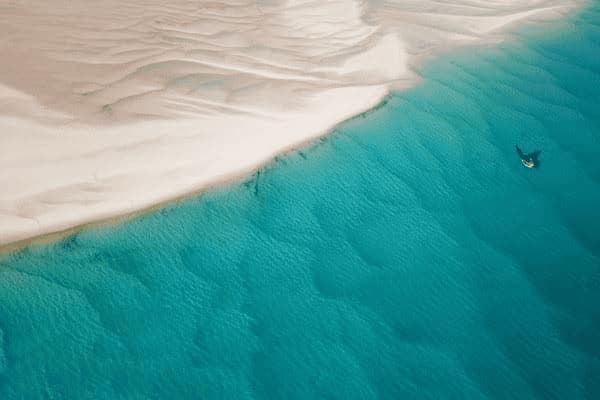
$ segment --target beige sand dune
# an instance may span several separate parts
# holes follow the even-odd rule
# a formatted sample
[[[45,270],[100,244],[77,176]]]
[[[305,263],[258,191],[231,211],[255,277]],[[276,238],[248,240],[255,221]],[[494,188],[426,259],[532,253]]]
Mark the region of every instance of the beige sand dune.
[[[508,25],[521,21],[546,21],[560,17],[582,3],[574,0],[459,0],[455,1],[425,0],[370,1],[348,0],[229,0],[225,1],[157,0],[2,0],[0,10],[0,244],[6,244],[124,214],[130,213],[247,173],[279,153],[325,133],[333,125],[376,104],[392,88],[408,87],[418,80],[417,69],[430,56],[463,44],[501,41]]]

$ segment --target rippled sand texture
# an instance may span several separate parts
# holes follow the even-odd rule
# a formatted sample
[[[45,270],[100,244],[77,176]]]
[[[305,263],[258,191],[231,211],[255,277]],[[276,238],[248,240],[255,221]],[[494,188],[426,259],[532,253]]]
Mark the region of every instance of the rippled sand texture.
[[[431,54],[461,44],[500,40],[499,29],[515,21],[557,19],[581,2],[564,0],[511,1],[492,3],[483,0],[442,3],[437,1],[365,2],[346,0],[310,1],[238,1],[218,2],[138,0],[69,1],[15,0],[0,3],[0,188],[0,245],[134,211],[252,171],[274,155],[326,132],[331,126],[380,102],[391,85],[401,88],[415,83],[413,69]]]
[[[214,399],[592,399],[600,398],[600,178],[600,58],[600,14],[597,3],[565,29],[537,40],[440,60],[425,71],[425,83],[391,98],[384,107],[347,123],[320,143],[279,159],[244,183],[169,207],[122,225],[85,231],[49,246],[30,248],[0,259],[0,399],[74,398],[79,399],[147,398]],[[525,170],[513,149],[517,143],[527,151],[542,150],[539,169]]]

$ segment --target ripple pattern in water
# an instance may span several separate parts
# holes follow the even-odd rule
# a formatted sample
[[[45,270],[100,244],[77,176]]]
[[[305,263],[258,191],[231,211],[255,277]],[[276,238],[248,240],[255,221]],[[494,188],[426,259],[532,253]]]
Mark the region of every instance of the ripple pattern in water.
[[[340,126],[337,132],[313,146],[281,158],[243,184],[216,191],[117,226],[84,231],[55,244],[32,247],[0,259],[0,399],[146,399],[153,398],[204,399],[310,399],[600,399],[600,49],[600,8],[597,2],[558,31],[533,40],[528,36],[496,49],[478,49],[440,59],[425,71],[425,82],[413,90],[392,96],[384,107]],[[516,143],[528,151],[541,150],[539,169],[523,169],[513,148]]]

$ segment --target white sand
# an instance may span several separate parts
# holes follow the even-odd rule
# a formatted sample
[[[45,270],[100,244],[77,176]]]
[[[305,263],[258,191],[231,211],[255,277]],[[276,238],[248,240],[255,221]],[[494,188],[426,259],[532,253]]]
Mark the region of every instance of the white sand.
[[[392,88],[408,87],[419,78],[413,71],[430,55],[459,45],[501,40],[506,26],[518,21],[556,19],[582,3],[578,0],[459,0],[450,2],[430,0],[365,1],[347,0],[247,0],[207,1],[175,0],[2,0],[0,10],[0,244],[5,244],[132,212],[247,173],[281,152],[327,132],[333,125],[376,104]]]

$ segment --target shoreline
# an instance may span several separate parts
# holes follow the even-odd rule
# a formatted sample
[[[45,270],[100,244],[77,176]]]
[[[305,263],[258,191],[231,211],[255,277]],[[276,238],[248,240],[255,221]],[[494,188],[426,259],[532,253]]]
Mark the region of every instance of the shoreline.
[[[361,118],[384,107],[389,101],[396,91],[390,91],[376,104],[355,115],[349,117],[335,124],[322,133],[303,142],[291,145],[288,149],[278,152],[252,170],[244,171],[220,180],[192,192],[184,193],[127,214],[116,214],[106,218],[87,222],[67,228],[0,245],[0,256],[6,256],[32,246],[39,246],[51,243],[55,243],[84,230],[97,228],[119,224],[141,217],[165,207],[189,200],[210,190],[222,188],[227,186],[241,183],[272,163],[277,158],[298,151],[308,146],[318,145],[317,142],[327,137],[333,133],[337,126],[357,118]]]
[[[71,153],[58,143],[55,148],[65,155],[57,157],[59,167],[51,157],[41,162],[49,169],[62,167],[62,171],[81,167],[79,179],[64,172],[58,177],[64,180],[63,186],[48,184],[47,192],[36,193],[39,169],[30,173],[32,186],[14,184],[24,193],[7,200],[8,212],[0,205],[0,221],[9,224],[13,221],[26,221],[28,225],[7,234],[0,231],[0,254],[11,253],[32,245],[52,242],[85,229],[126,221],[216,188],[238,182],[271,163],[274,158],[302,148],[331,133],[338,125],[383,107],[393,92],[413,87],[420,81],[419,68],[432,59],[457,49],[495,44],[509,37],[512,30],[506,28],[524,20],[526,25],[535,15],[546,23],[559,14],[570,13],[580,8],[582,3],[567,5],[550,0],[552,6],[536,8],[506,16],[499,15],[499,27],[483,27],[480,39],[466,39],[461,36],[445,44],[434,37],[428,38],[439,47],[413,54],[405,48],[412,41],[404,39],[400,33],[380,28],[376,35],[351,13],[347,20],[364,30],[369,42],[351,49],[350,54],[330,67],[318,66],[314,76],[302,77],[276,66],[269,70],[258,70],[260,65],[253,66],[252,73],[266,75],[274,79],[276,98],[286,99],[279,107],[291,107],[288,114],[273,109],[273,104],[256,108],[252,102],[265,99],[255,93],[238,106],[226,101],[208,105],[218,111],[216,118],[155,121],[143,121],[137,124],[92,126],[81,138],[86,125],[77,125],[77,120],[65,123],[71,110],[53,110],[37,99],[14,89],[4,89],[4,93],[23,101],[24,105],[14,108],[16,119],[0,119],[0,126],[22,127],[39,150],[25,156],[34,161],[47,156],[46,147],[55,145],[54,138],[65,136],[64,144],[73,148]],[[100,117],[129,117],[119,109],[119,101],[114,107],[103,105]],[[81,162],[65,163],[65,159],[83,150],[99,160],[94,162],[83,152]],[[32,110],[38,120],[28,126],[22,117]],[[198,161],[190,149],[207,147],[203,154],[205,158]],[[22,145],[18,132],[7,141],[17,149]],[[284,94],[302,93],[298,102],[276,93],[282,88]],[[309,81],[323,79],[323,87],[317,92]],[[160,159],[165,152],[176,158],[181,150],[185,156],[168,160]],[[221,160],[237,150],[242,159]],[[97,87],[88,85],[84,92],[96,96]],[[244,129],[247,125],[253,133],[267,132],[248,138]],[[129,90],[107,88],[121,97]],[[375,68],[372,78],[362,77],[369,68]],[[285,88],[280,79],[291,79],[292,86]],[[230,138],[207,137],[215,131]],[[24,162],[15,170],[34,169]],[[232,152],[227,144],[239,140]],[[315,117],[322,109],[327,114],[321,118]],[[177,129],[184,133],[179,136],[170,136]],[[204,128],[208,133],[197,134],[198,128]],[[152,192],[144,201],[138,196]],[[161,97],[151,97],[152,101],[163,101]],[[71,130],[64,128],[74,123],[76,128]],[[282,131],[289,135],[283,138],[277,134]],[[49,180],[57,176],[47,171]],[[391,64],[386,63],[392,50]],[[6,182],[10,181],[10,171],[5,177]],[[361,103],[353,100],[354,96],[360,97]],[[239,65],[226,66],[240,70]],[[123,111],[131,111],[131,103]],[[332,86],[331,79],[339,80]],[[39,216],[46,218],[41,224]],[[17,212],[11,215],[10,207]],[[98,171],[105,174],[99,178]],[[172,151],[164,150],[168,145]]]

